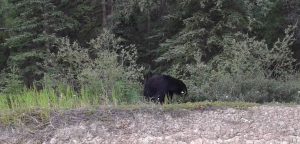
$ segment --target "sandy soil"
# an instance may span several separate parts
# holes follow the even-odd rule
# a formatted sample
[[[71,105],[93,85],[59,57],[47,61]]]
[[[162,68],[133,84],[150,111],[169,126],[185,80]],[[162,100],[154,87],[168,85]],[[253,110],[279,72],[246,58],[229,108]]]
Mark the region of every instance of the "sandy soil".
[[[247,110],[239,110],[230,108],[226,109],[211,109],[190,111],[186,110],[170,111],[166,112],[158,109],[154,110],[137,110],[131,111],[109,110],[98,110],[94,112],[79,110],[70,111],[63,114],[58,114],[53,116],[49,123],[34,130],[27,128],[2,128],[0,134],[0,143],[26,143],[31,144],[35,143],[54,144],[77,144],[81,143],[94,144],[109,144],[113,143],[120,144],[152,144],[156,143],[171,144],[189,144],[208,144],[225,143],[232,144],[236,143],[241,144],[277,144],[300,143],[300,106],[260,106],[250,108]]]

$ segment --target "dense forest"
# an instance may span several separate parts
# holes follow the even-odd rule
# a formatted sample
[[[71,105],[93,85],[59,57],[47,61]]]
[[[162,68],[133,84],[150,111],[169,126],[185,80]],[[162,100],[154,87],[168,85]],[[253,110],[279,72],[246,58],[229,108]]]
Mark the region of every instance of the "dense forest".
[[[300,0],[294,0],[74,0],[0,0],[0,92],[4,95],[12,95],[24,92],[24,89],[53,89],[57,96],[61,93],[67,95],[69,87],[77,95],[84,97],[96,96],[97,101],[121,103],[135,103],[141,99],[144,76],[150,73],[165,73],[181,79],[187,84],[189,95],[179,101],[188,102],[201,101],[205,100],[261,102],[300,102],[300,78],[298,73],[300,58],[300,31],[299,27],[300,13]]]

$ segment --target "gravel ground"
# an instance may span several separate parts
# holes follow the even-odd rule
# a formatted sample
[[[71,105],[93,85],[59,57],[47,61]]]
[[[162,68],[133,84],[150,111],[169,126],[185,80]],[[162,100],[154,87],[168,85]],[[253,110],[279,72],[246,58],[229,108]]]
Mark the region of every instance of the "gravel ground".
[[[78,110],[68,112],[64,114],[54,115],[49,123],[43,127],[34,130],[27,128],[2,128],[0,134],[0,143],[26,143],[31,144],[35,143],[54,144],[78,144],[76,143],[99,144],[101,143],[108,144],[114,143],[119,144],[151,144],[157,143],[172,144],[176,143],[180,144],[184,144],[188,143],[193,144],[214,144],[218,143],[231,144],[237,143],[238,144],[281,144],[300,143],[300,106],[258,106],[243,110],[239,110],[230,108],[224,109],[212,109],[188,111],[188,110],[165,111],[159,110],[136,110],[132,111],[116,110],[98,110],[92,113],[87,111]]]

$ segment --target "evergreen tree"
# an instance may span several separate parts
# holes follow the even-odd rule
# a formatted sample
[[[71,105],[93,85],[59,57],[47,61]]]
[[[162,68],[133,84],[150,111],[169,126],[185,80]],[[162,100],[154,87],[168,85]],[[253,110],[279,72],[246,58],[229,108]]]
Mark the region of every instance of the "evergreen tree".
[[[223,43],[224,37],[232,35],[238,32],[247,33],[253,33],[252,30],[257,27],[260,23],[257,18],[265,17],[266,14],[269,10],[269,5],[274,4],[269,1],[261,2],[261,4],[256,6],[254,5],[259,1],[241,0],[189,0],[191,1],[178,0],[179,7],[170,13],[168,17],[182,21],[184,28],[180,30],[177,34],[163,42],[160,49],[163,54],[157,60],[160,64],[164,66],[163,70],[169,69],[169,66],[174,66],[179,65],[181,69],[176,70],[179,71],[185,69],[184,65],[196,62],[195,53],[200,53],[202,62],[208,62],[223,51]]]
[[[11,17],[13,17],[13,24],[11,28],[11,37],[5,41],[5,45],[10,48],[11,53],[9,61],[9,65],[17,65],[20,69],[20,73],[22,76],[26,85],[29,87],[33,84],[34,81],[40,79],[43,75],[43,71],[39,65],[47,56],[46,54],[47,50],[52,51],[51,46],[53,42],[53,38],[57,36],[64,35],[66,31],[75,28],[74,21],[58,10],[56,6],[52,0],[13,0],[8,2],[13,6],[10,10],[11,10]]]
[[[167,4],[175,2],[168,2],[165,0],[125,0],[120,1],[116,1],[114,7],[115,11],[114,11],[111,25],[114,33],[119,36],[126,40],[127,45],[134,44],[138,47],[138,60],[139,64],[143,64],[148,67],[156,67],[155,59],[157,58],[159,52],[157,48],[159,47],[159,43],[165,40],[166,36],[164,32],[164,27],[163,16],[167,15],[168,8]]]
[[[9,22],[8,20],[7,13],[5,13],[9,6],[7,5],[7,1],[5,0],[1,1],[0,2],[0,71],[5,67],[7,59],[9,55],[9,49],[3,45],[3,44],[8,36],[8,28],[7,30],[6,26]]]

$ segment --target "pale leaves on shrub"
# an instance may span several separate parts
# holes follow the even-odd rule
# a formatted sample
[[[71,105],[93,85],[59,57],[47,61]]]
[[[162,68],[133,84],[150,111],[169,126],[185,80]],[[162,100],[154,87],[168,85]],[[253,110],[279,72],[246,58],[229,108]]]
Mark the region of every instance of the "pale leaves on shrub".
[[[137,51],[135,45],[124,46],[119,43],[123,40],[116,37],[109,30],[105,30],[96,38],[91,40],[87,48],[79,46],[77,42],[72,42],[67,38],[58,39],[57,43],[58,51],[56,54],[52,53],[47,65],[52,68],[53,71],[49,71],[48,75],[55,81],[63,82],[72,86],[75,88],[87,91],[99,96],[106,100],[111,100],[113,94],[116,89],[121,89],[120,93],[117,94],[121,96],[126,94],[126,90],[139,86],[138,80],[141,80],[143,67],[136,64],[137,56]]]
[[[186,80],[190,93],[196,97],[202,96],[210,100],[232,100],[261,101],[269,101],[275,99],[283,101],[285,99],[273,93],[281,93],[279,88],[283,85],[290,85],[281,80],[286,80],[294,76],[295,72],[294,65],[295,60],[292,56],[292,52],[290,48],[294,41],[294,32],[295,26],[290,26],[285,31],[285,35],[283,38],[279,38],[277,42],[276,41],[271,49],[263,40],[258,40],[254,37],[250,37],[246,34],[238,33],[232,36],[225,36],[223,42],[223,49],[222,53],[216,56],[210,61],[207,64],[200,60],[202,56],[201,51],[194,53],[195,63],[186,65],[185,67],[189,76]],[[295,86],[289,93],[286,93],[286,99],[289,100],[294,98]],[[275,77],[278,81],[271,80]],[[176,66],[172,68],[176,70]]]

